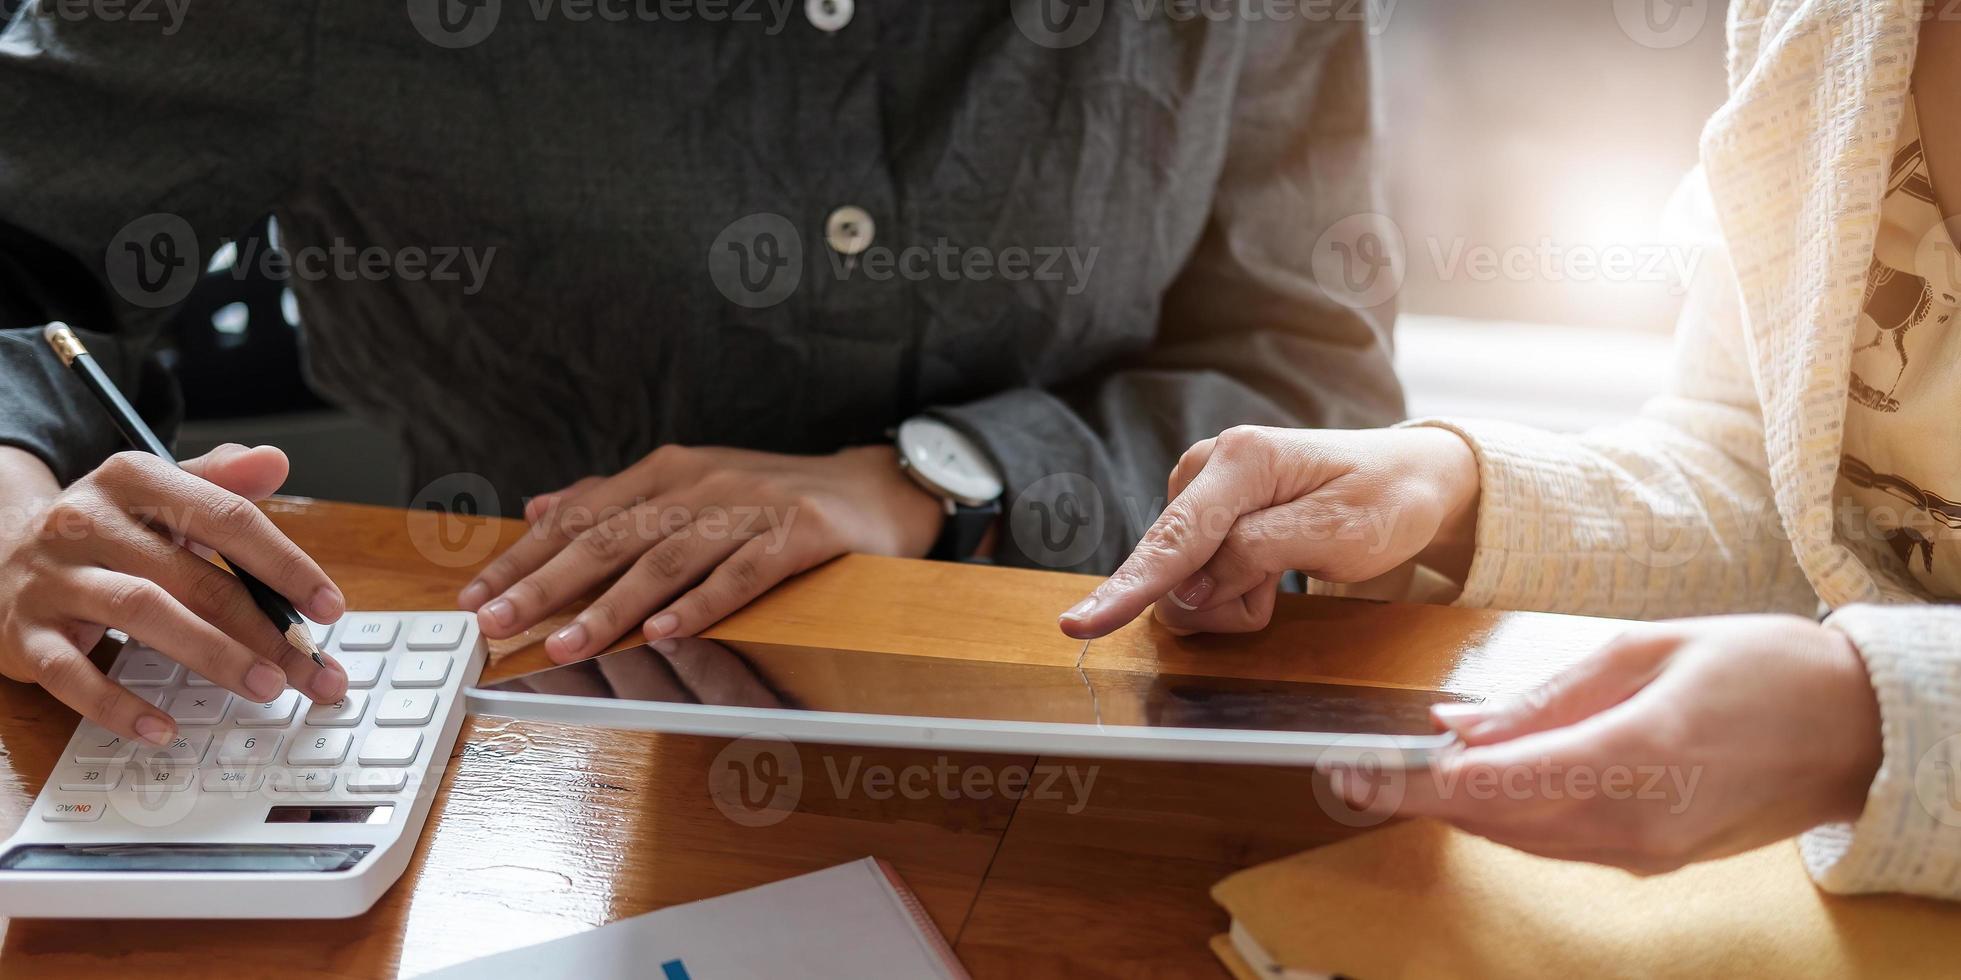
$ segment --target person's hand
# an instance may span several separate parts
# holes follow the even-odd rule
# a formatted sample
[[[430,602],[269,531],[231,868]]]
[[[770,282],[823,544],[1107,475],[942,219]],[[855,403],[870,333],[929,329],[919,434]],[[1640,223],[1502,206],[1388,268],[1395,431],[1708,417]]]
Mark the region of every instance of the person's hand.
[[[915,557],[928,553],[944,521],[941,502],[901,472],[891,446],[857,447],[826,456],[802,457],[732,449],[667,446],[608,479],[589,479],[533,502],[526,512],[532,526],[523,539],[490,563],[459,595],[460,607],[475,612],[484,635],[499,639],[523,632],[609,579],[617,581],[544,644],[548,657],[562,663],[597,654],[638,625],[649,640],[694,635],[749,602],[780,581],[849,551]]]
[[[1882,756],[1879,709],[1862,660],[1846,636],[1806,619],[1784,616],[1733,616],[1642,626],[1619,638],[1532,694],[1505,705],[1441,705],[1432,713],[1469,746],[1425,772],[1368,775],[1344,768],[1331,768],[1331,780],[1350,806],[1373,815],[1432,816],[1514,848],[1557,858],[1587,860],[1649,874],[1748,850],[1829,822],[1857,820]]]
[[[529,691],[557,695],[766,708],[783,708],[783,701],[759,675],[755,667],[741,655],[719,643],[698,637],[679,637],[653,641],[647,649],[622,651],[561,669],[542,670],[517,680]]]
[[[162,746],[177,730],[167,713],[103,675],[86,656],[109,627],[121,630],[232,692],[256,701],[273,700],[290,684],[317,701],[334,701],[346,691],[346,674],[332,659],[324,669],[296,650],[258,610],[238,579],[190,549],[199,545],[235,560],[318,622],[334,622],[344,610],[344,598],[325,573],[252,503],[273,493],[287,476],[287,461],[276,448],[225,446],[183,464],[182,470],[145,453],[121,452],[65,489],[55,491],[44,466],[17,449],[3,449],[10,477],[32,465],[46,482],[51,493],[0,524],[0,672],[15,680],[37,683],[84,717],[122,736]]]
[[[1464,439],[1447,430],[1424,427],[1364,431],[1306,430],[1244,426],[1196,444],[1184,454],[1169,478],[1166,508],[1119,569],[1059,620],[1064,633],[1081,640],[1103,636],[1132,620],[1155,601],[1159,620],[1182,632],[1242,632],[1263,628],[1271,616],[1277,584],[1284,571],[1295,570],[1331,582],[1359,582],[1377,577],[1415,559],[1461,581],[1468,566],[1479,487],[1475,458]]]

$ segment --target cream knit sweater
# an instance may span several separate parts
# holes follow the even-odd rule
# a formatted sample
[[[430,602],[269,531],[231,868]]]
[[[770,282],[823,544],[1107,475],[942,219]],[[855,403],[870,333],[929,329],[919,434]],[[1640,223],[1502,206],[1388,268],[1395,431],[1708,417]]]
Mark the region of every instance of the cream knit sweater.
[[[1737,0],[1730,12],[1729,98],[1704,130],[1701,173],[1678,202],[1713,219],[1681,322],[1673,383],[1633,422],[1573,438],[1492,422],[1422,420],[1461,432],[1476,448],[1483,482],[1476,554],[1460,604],[1641,618],[1778,610],[1811,614],[1829,608],[1827,625],[1847,633],[1865,659],[1882,713],[1883,760],[1858,823],[1814,829],[1800,840],[1807,863],[1823,888],[1843,892],[1894,890],[1961,899],[1961,607],[1928,605],[1890,557],[1841,539],[1834,522],[1835,484],[1847,403],[1850,354],[1896,133],[1905,103],[1919,34],[1914,0]]]

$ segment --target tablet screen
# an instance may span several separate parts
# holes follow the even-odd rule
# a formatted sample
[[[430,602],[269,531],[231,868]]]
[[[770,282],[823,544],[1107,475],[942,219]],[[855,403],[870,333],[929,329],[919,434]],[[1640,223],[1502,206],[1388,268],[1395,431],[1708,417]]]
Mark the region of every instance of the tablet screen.
[[[1427,709],[1437,702],[1464,699],[1438,691],[993,662],[785,645],[680,639],[645,645],[480,686],[484,690],[651,702],[919,717],[1190,729],[1315,732],[1421,736],[1436,733]]]

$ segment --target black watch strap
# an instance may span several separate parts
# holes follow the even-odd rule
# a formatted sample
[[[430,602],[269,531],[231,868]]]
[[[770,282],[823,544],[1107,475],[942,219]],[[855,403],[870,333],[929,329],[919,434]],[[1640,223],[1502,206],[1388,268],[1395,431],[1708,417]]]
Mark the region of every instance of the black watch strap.
[[[940,535],[927,557],[938,561],[964,561],[974,556],[1002,509],[998,501],[979,507],[970,507],[949,501],[951,509],[944,522]]]

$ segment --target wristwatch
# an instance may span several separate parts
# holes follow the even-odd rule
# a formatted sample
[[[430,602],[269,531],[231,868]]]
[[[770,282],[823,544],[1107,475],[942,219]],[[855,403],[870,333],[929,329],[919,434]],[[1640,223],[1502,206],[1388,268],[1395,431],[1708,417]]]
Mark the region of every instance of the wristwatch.
[[[1003,480],[999,469],[975,441],[939,419],[918,415],[903,422],[893,435],[901,469],[920,486],[941,499],[947,519],[928,558],[959,562],[973,556],[1002,510]]]

